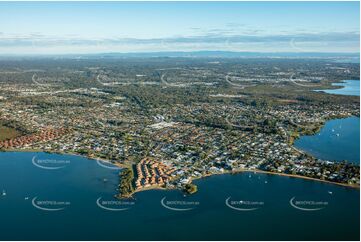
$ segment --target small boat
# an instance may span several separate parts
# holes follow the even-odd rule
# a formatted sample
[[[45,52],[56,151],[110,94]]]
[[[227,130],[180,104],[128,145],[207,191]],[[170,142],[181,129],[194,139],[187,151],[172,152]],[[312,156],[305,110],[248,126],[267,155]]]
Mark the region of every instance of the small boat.
[[[332,128],[332,132],[335,132],[334,128],[333,130]]]
[[[108,181],[105,177],[103,180],[103,182],[107,182]]]
[[[263,182],[266,184],[269,182],[267,181]]]
[[[252,177],[250,173],[249,176],[250,179]]]
[[[2,192],[2,196],[6,196],[6,191],[4,189]]]
[[[332,195],[334,193],[332,191],[328,191],[328,193]]]
[[[339,132],[338,134],[337,132],[336,136],[340,136]]]

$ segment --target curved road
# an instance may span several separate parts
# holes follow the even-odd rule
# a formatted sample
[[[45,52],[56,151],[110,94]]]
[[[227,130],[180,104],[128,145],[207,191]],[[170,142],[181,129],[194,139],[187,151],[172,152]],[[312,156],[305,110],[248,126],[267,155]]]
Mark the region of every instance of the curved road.
[[[289,79],[293,84],[303,87],[317,87],[322,85],[318,84],[314,85],[302,84],[298,83],[294,80],[292,79],[295,74],[294,72]]]
[[[243,85],[234,83],[229,80],[229,76],[228,73],[225,77],[227,83],[231,85],[232,86],[242,89],[247,88],[245,87],[250,87],[255,86],[255,84],[249,85]]]
[[[49,84],[45,84],[39,83],[36,79],[38,78],[34,78],[38,76],[35,74],[33,74],[32,78],[32,82],[39,86],[46,87],[50,86]]]
[[[246,126],[236,125],[230,122],[227,116],[225,119],[225,120],[227,124],[233,127],[243,129],[252,129],[255,127],[253,126]]]

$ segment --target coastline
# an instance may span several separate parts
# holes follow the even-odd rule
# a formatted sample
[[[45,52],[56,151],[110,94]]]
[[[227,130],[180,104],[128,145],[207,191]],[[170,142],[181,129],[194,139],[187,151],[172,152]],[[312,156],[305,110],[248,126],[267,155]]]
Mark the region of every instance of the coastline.
[[[344,80],[344,79],[342,80],[332,81],[325,86],[322,86],[317,89],[313,90],[314,91],[321,93],[335,95],[342,95],[344,94],[339,94],[329,93],[326,91],[331,91],[340,90],[347,87],[345,86],[347,85],[341,85],[344,84],[348,81],[356,81],[360,82],[360,80]],[[355,95],[349,95],[352,97],[358,97]]]
[[[356,184],[350,184],[334,182],[326,180],[304,176],[284,173],[275,172],[267,171],[256,169],[239,169],[231,171],[225,171],[221,173],[207,174],[200,177],[192,178],[190,184],[195,180],[202,179],[211,176],[216,175],[231,174],[235,174],[245,172],[253,172],[272,175],[277,175],[296,178],[301,179],[309,180],[331,184],[341,186],[357,189],[360,189],[360,186]],[[109,164],[117,166],[120,168],[129,168],[129,165],[123,164],[116,162],[114,163],[108,160],[97,158],[81,155],[81,154],[65,152],[51,152],[42,150],[32,149],[31,150],[25,149],[13,149],[11,150],[4,150],[0,151],[1,152],[42,152],[52,154],[68,155],[81,157],[86,158],[90,160],[99,161]],[[174,190],[178,188],[168,189],[163,187],[157,186],[150,186],[148,187],[136,190],[129,195],[131,196],[136,193],[149,190]]]
[[[127,194],[126,196],[122,196],[119,194],[115,195],[116,198],[121,199],[126,199],[133,198],[134,200],[133,195],[135,195],[137,193],[146,191],[155,190],[165,190],[163,191],[169,190],[167,191],[174,190],[180,190],[176,188],[172,189],[167,188],[159,186],[153,186],[155,185],[151,186],[135,190],[131,193]]]
[[[237,169],[239,170],[231,171],[226,171],[222,173],[208,174],[200,177],[194,178],[191,179],[190,183],[194,182],[192,181],[203,179],[211,176],[220,175],[230,174],[247,173],[258,173],[272,175],[277,175],[281,176],[307,180],[335,185],[346,187],[354,189],[360,189],[360,186],[356,184],[350,184],[334,182],[305,176],[282,173],[267,171],[260,170],[256,169]],[[178,188],[170,189],[158,186],[152,186],[140,189],[139,189],[130,194],[130,197],[139,192],[150,190],[179,190]]]
[[[239,170],[231,172],[232,173],[234,174],[244,172],[252,172],[264,174],[275,175],[283,176],[288,177],[301,179],[314,181],[319,182],[321,182],[335,185],[347,187],[355,189],[360,189],[360,186],[356,184],[350,184],[334,182],[326,180],[304,176],[291,174],[274,172],[269,171],[265,171],[256,169],[257,170],[242,169],[244,170]]]
[[[114,163],[109,160],[98,158],[93,157],[79,154],[78,153],[66,152],[51,151],[47,151],[36,149],[10,149],[6,150],[0,150],[0,152],[5,152],[9,153],[14,152],[26,152],[24,153],[36,152],[40,153],[41,152],[50,154],[67,155],[80,157],[89,159],[90,160],[99,161],[116,166],[123,169],[124,168],[128,168],[129,166],[130,165],[123,164],[116,162],[114,162]]]
[[[360,186],[356,184],[350,184],[334,182],[305,176],[282,173],[267,171],[260,170],[256,169],[238,169],[240,170],[230,171],[226,171],[222,173],[208,174],[200,177],[194,178],[191,179],[190,183],[193,183],[193,181],[198,180],[217,175],[233,174],[234,175],[241,173],[258,173],[270,175],[289,177],[291,178],[307,180],[317,182],[325,183],[334,185],[341,186],[353,189],[360,189]],[[134,191],[126,197],[117,197],[120,198],[131,198],[137,193],[145,191],[154,190],[181,190],[177,188],[171,188],[171,189],[163,187],[157,186],[150,186],[148,187],[139,189]]]
[[[257,169],[236,169],[234,170],[229,170],[219,173],[211,173],[203,175],[199,177],[191,177],[189,184],[190,184],[195,180],[202,179],[211,176],[216,175],[231,174],[235,174],[245,172],[250,172],[266,174],[271,175],[276,175],[307,180],[326,183],[355,189],[360,189],[360,184],[351,184],[335,182],[316,178],[298,175],[261,170]],[[56,151],[48,151],[37,149],[9,149],[7,150],[0,150],[0,152],[42,152],[51,154],[68,155],[72,155],[85,158],[96,161],[96,162],[100,161],[123,169],[131,168],[132,164],[126,164],[112,161],[82,154],[72,152]],[[144,187],[133,191],[125,196],[121,196],[120,194],[116,194],[115,197],[120,198],[131,198],[135,194],[139,192],[150,190],[182,190],[176,187],[172,188],[168,188],[161,186],[155,185],[151,185],[153,186]],[[311,134],[306,132],[309,130],[301,130],[299,134],[302,135],[313,135],[318,132],[324,126],[326,122],[317,125],[315,129],[312,130]],[[290,146],[296,151],[300,153],[307,154],[307,152],[300,150],[293,145],[295,138]],[[349,117],[347,116],[342,116],[327,119],[326,121],[334,119],[341,119]],[[134,187],[133,180],[130,185]]]
[[[230,171],[226,171],[222,173],[208,174],[204,176],[191,179],[191,182],[208,177],[215,175],[233,174],[244,173],[258,173],[272,175],[276,175],[294,178],[299,179],[310,180],[312,181],[326,183],[341,186],[347,187],[355,189],[360,189],[360,186],[356,184],[350,184],[334,182],[326,180],[304,176],[291,174],[274,172],[269,171],[265,171],[257,169],[236,169],[238,170]]]

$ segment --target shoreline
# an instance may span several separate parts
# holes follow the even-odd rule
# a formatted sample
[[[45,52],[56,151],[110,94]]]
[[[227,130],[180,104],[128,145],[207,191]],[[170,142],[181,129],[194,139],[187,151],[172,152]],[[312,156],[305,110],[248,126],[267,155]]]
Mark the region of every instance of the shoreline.
[[[238,169],[233,171],[227,171],[220,173],[208,174],[200,177],[192,178],[190,184],[195,180],[201,179],[216,175],[231,174],[235,174],[245,172],[253,172],[271,175],[276,175],[295,178],[308,180],[336,185],[341,186],[347,187],[355,189],[360,189],[360,186],[356,184],[350,184],[334,182],[326,180],[299,175],[267,171],[256,169]],[[72,156],[76,156],[89,159],[90,160],[97,161],[97,160],[105,163],[117,166],[120,168],[129,168],[129,165],[117,163],[119,162],[114,163],[108,160],[97,158],[86,156],[80,154],[63,152],[52,152],[40,150],[32,149],[34,150],[11,149],[13,150],[4,150],[0,151],[1,152],[28,152],[26,153],[32,152],[39,153],[41,152],[51,154],[68,155]],[[163,187],[157,186],[148,187],[136,190],[130,195],[140,192],[150,190],[176,190],[177,188],[172,189],[168,189]]]
[[[326,183],[341,186],[347,187],[355,189],[360,189],[360,186],[356,184],[352,184],[340,183],[326,180],[318,179],[320,178],[315,178],[299,175],[290,174],[284,173],[275,172],[259,170],[258,169],[254,170],[245,169],[243,170],[239,170],[231,172],[229,173],[233,174],[231,173],[235,174],[245,172],[252,172],[271,175],[276,175],[294,178],[299,179],[310,180],[312,181]]]
[[[267,171],[256,169],[238,169],[233,171],[226,171],[221,173],[207,174],[200,177],[191,178],[190,183],[193,183],[193,181],[206,178],[211,176],[228,174],[249,173],[257,173],[271,175],[281,176],[318,182],[334,185],[341,186],[353,189],[360,189],[360,185],[354,184],[350,184],[334,182],[326,180],[299,175]],[[117,166],[122,169],[125,168],[129,168],[129,165],[123,165],[119,163],[112,163],[111,161],[103,159],[86,156],[74,153],[60,152],[52,152],[40,150],[32,149],[34,150],[22,150],[14,149],[12,150],[4,150],[0,151],[1,152],[31,152],[39,152],[54,154],[76,156],[89,159],[95,161],[100,161]],[[151,186],[140,189],[134,191],[126,197],[120,197],[119,194],[113,195],[116,197],[121,199],[126,198],[133,198],[133,195],[140,192],[152,190],[177,190],[182,191],[176,187],[171,189],[159,186]]]
[[[212,176],[221,175],[227,175],[225,174],[235,175],[243,173],[257,173],[276,176],[280,176],[306,180],[316,182],[324,183],[332,185],[341,186],[353,189],[360,189],[360,186],[356,184],[350,184],[334,182],[326,180],[304,176],[291,174],[266,171],[255,169],[239,169],[241,170],[231,171],[226,171],[222,173],[208,174],[200,177],[194,178],[192,178],[190,184],[194,182],[192,181],[204,179]],[[169,191],[174,190],[178,190],[182,192],[181,190],[177,188],[173,188],[171,189],[163,187],[157,186],[149,186],[151,187],[142,188],[134,191],[126,197],[119,197],[120,199],[129,198],[133,198],[133,195],[140,192],[152,190],[167,190]]]
[[[128,198],[134,199],[133,195],[137,194],[135,193],[145,192],[143,191],[158,190],[168,191],[175,190],[180,190],[176,188],[172,189],[169,189],[164,187],[156,186],[150,186],[148,187],[142,188],[134,191],[126,196],[121,196],[118,194],[114,196],[118,198],[119,199],[130,199]]]
[[[237,169],[239,170],[231,171],[226,171],[222,173],[208,174],[204,176],[191,179],[191,183],[192,181],[201,179],[216,175],[232,174],[235,175],[239,173],[258,173],[270,175],[279,176],[289,177],[293,178],[300,179],[308,180],[316,182],[326,183],[334,185],[342,186],[355,189],[360,189],[360,186],[356,184],[350,184],[334,182],[326,180],[299,175],[290,174],[267,171],[256,169]]]
[[[130,166],[128,165],[123,165],[120,163],[116,162],[114,163],[109,160],[98,158],[87,156],[75,153],[67,152],[48,151],[41,150],[35,149],[15,149],[11,149],[9,150],[0,150],[0,152],[9,153],[20,152],[29,153],[33,152],[34,153],[43,153],[63,155],[75,156],[88,159],[90,160],[99,161],[116,166],[117,166],[120,168],[127,168]]]
[[[330,85],[325,86],[321,86],[320,88],[313,90],[311,90],[319,93],[335,95],[346,95],[344,94],[340,94],[330,93],[326,92],[329,91],[340,90],[347,87],[346,85],[341,85],[343,84],[344,84],[348,81],[355,81],[360,82],[360,80],[353,80],[349,79],[347,80],[343,80],[333,81],[328,84]],[[355,97],[360,97],[357,95],[349,95],[345,94],[348,96]],[[338,85],[339,83],[340,85]],[[335,84],[337,85],[334,85]]]

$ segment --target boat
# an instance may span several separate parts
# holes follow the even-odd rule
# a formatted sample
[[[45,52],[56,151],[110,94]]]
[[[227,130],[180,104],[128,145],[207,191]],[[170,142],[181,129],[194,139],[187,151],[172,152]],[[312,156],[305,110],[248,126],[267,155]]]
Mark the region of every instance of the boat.
[[[6,196],[6,192],[3,188],[2,195],[2,196]]]
[[[332,191],[328,191],[328,193],[332,195]]]

